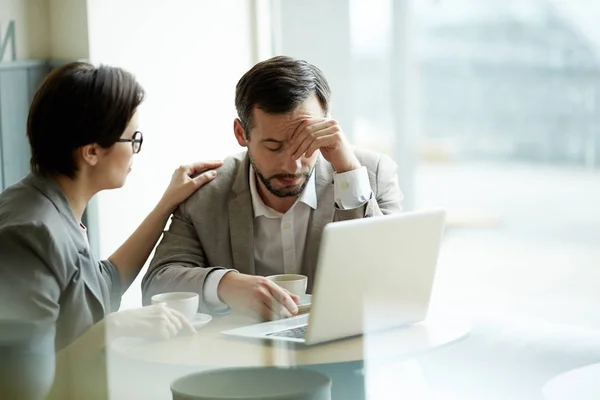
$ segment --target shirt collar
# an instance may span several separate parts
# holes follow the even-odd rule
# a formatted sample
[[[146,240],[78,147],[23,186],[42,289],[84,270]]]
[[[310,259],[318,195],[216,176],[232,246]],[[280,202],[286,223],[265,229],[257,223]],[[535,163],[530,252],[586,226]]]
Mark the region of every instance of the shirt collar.
[[[284,215],[276,211],[266,205],[260,196],[256,184],[256,175],[252,165],[250,165],[249,172],[249,184],[254,214],[254,217],[264,216],[268,218],[280,218]],[[315,171],[313,171],[306,186],[294,206],[299,202],[301,202],[307,205],[313,209],[317,208],[316,184],[315,181]]]

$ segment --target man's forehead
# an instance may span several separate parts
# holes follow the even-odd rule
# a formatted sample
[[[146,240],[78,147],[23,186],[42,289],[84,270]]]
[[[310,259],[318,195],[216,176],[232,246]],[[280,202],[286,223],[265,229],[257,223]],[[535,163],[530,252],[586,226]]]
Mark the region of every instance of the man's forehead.
[[[313,117],[311,116],[301,116],[293,118],[276,118],[262,119],[262,118],[255,120],[255,125],[253,130],[266,138],[271,138],[281,140],[289,138],[305,119]]]
[[[324,112],[320,104],[317,99],[309,98],[292,111],[287,113],[276,114],[268,113],[256,107],[253,110],[254,130],[259,131],[265,135],[275,135],[285,137],[292,134],[301,123],[307,119],[324,117]]]

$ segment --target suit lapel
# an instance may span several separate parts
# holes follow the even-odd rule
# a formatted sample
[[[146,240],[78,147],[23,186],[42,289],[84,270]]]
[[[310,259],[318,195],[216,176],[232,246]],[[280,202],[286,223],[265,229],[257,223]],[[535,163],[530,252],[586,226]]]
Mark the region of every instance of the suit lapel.
[[[243,159],[235,179],[232,189],[233,194],[229,201],[228,209],[229,213],[229,222],[233,267],[241,273],[250,274],[255,274],[253,217],[252,202],[249,186],[249,160],[247,154]]]
[[[306,240],[303,258],[302,273],[309,277],[309,282],[307,291],[311,294],[313,285],[322,233],[326,224],[333,221],[334,211],[333,169],[328,162],[320,156],[315,167],[315,178],[317,197],[317,209],[311,211]]]

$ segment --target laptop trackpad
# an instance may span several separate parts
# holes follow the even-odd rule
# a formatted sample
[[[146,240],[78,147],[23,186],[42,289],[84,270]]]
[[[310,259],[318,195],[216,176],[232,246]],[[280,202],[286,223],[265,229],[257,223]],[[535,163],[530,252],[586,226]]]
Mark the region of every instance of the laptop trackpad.
[[[280,332],[303,327],[306,327],[308,323],[309,315],[307,314],[302,315],[285,319],[261,323],[242,327],[223,332],[223,333],[231,335],[251,336],[256,337],[282,337],[273,334]],[[287,338],[291,336],[283,336]]]

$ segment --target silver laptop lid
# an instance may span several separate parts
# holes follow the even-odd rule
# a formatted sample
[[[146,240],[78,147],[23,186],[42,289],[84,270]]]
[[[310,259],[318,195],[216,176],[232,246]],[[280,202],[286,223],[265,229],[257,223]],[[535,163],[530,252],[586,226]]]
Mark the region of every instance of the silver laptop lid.
[[[317,271],[306,339],[307,344],[318,343],[398,326],[423,320],[427,314],[439,251],[444,228],[445,214],[444,210],[428,210],[331,223],[325,227],[320,248]]]

